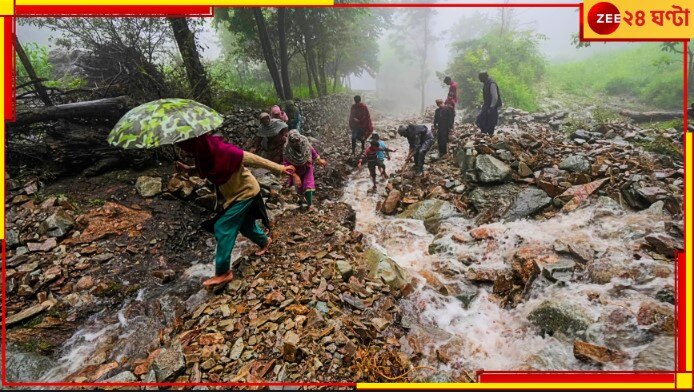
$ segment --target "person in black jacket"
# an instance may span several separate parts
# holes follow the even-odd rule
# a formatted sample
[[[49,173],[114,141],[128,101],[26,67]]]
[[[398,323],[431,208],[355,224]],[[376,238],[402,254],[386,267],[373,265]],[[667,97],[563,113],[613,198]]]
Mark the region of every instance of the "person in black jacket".
[[[423,171],[424,160],[427,153],[433,144],[433,140],[434,140],[432,132],[424,125],[409,124],[408,126],[399,126],[398,133],[408,139],[409,149],[410,150],[405,162],[409,162],[410,158],[414,157],[415,164],[414,166],[415,172],[421,174]]]
[[[489,76],[487,72],[481,72],[478,76],[479,80],[483,83],[483,105],[479,114],[476,120],[476,125],[480,128],[482,132],[488,135],[492,136],[498,121],[498,110],[502,104],[501,98],[498,86],[494,80]]]
[[[437,99],[436,103],[438,107],[435,111],[434,118],[433,130],[436,136],[438,142],[439,158],[442,158],[447,152],[447,146],[449,139],[449,134],[454,124],[455,110],[448,105],[444,105],[444,101],[441,99]]]

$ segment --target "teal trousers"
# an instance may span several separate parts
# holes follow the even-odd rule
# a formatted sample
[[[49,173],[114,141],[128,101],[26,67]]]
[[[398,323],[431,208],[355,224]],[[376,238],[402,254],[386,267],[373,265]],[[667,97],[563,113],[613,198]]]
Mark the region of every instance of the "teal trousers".
[[[233,203],[219,219],[215,223],[214,228],[217,245],[215,261],[215,272],[218,276],[226,273],[230,270],[231,256],[239,232],[260,247],[265,247],[267,240],[267,236],[262,230],[256,221],[250,217],[248,213],[254,199],[250,199]]]

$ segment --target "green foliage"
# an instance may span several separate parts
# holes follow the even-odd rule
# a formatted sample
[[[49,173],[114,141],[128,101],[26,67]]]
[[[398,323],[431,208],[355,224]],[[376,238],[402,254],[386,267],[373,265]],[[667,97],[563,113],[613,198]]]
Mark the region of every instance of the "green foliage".
[[[86,80],[70,75],[65,75],[59,78],[55,79],[53,64],[49,60],[49,49],[45,46],[39,45],[36,43],[31,42],[22,44],[24,50],[36,73],[38,78],[47,80],[42,83],[47,87],[52,87],[60,89],[74,89],[86,86]],[[30,81],[26,70],[17,57],[16,62],[17,66],[16,68],[18,85]]]
[[[682,158],[682,149],[676,143],[669,139],[657,133],[652,141],[635,143],[642,147],[646,150],[655,153],[672,157],[673,158],[681,160]]]
[[[618,121],[623,120],[616,112],[610,109],[603,106],[599,106],[592,110],[592,116],[594,121],[599,125],[604,125],[612,123]]]
[[[529,32],[512,31],[502,34],[489,32],[477,39],[456,42],[453,46],[454,58],[447,71],[458,83],[460,94],[460,103],[465,107],[473,107],[479,105],[482,101],[481,84],[478,78],[479,71],[488,71],[489,75],[497,82],[505,106],[510,106],[532,111],[538,108],[537,95],[535,87],[544,75],[546,64],[538,48],[539,42],[545,37]]]
[[[548,72],[549,85],[556,90],[562,90],[580,96],[591,97],[597,94],[606,94],[610,96],[623,96],[630,97],[642,103],[662,108],[677,108],[681,106],[682,98],[682,63],[678,60],[676,54],[662,52],[657,44],[643,44],[628,50],[597,54],[581,61],[576,62],[550,65]]]

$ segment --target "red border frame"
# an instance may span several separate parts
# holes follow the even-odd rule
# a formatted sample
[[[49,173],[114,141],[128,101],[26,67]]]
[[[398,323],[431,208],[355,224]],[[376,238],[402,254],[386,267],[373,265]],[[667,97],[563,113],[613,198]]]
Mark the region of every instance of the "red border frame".
[[[615,372],[571,371],[530,372],[524,373],[513,371],[478,371],[477,382],[494,383],[578,383],[592,382],[599,383],[676,383],[676,372],[684,372],[686,363],[686,350],[682,349],[686,343],[686,335],[677,333],[686,329],[686,318],[676,316],[685,313],[686,303],[677,299],[681,289],[680,284],[686,282],[687,271],[685,253],[681,252],[676,255],[675,272],[675,299],[676,337],[674,338],[676,367],[672,372]],[[15,16],[5,18],[5,80],[11,82],[11,88],[4,88],[6,121],[14,121],[16,117],[15,83],[14,74],[15,67],[14,44],[11,37],[16,33],[15,17],[72,16],[78,17],[113,15],[129,17],[196,16],[208,17],[213,15],[213,6],[57,6],[15,6]],[[6,295],[5,291],[6,269],[6,246],[3,238],[2,243],[2,352],[1,377],[2,385],[10,387],[36,386],[95,387],[149,386],[176,387],[206,386],[211,387],[262,386],[321,386],[352,387],[357,386],[355,382],[320,382],[214,383],[192,383],[188,382],[150,383],[143,382],[125,383],[91,382],[87,383],[65,382],[9,382],[6,378]],[[651,42],[677,41],[683,42],[684,50],[683,106],[684,112],[684,130],[685,135],[688,115],[687,83],[688,77],[687,57],[688,39],[612,39],[604,40],[583,38],[583,3],[521,3],[517,4],[471,3],[413,3],[409,4],[395,3],[366,3],[364,4],[334,4],[332,8],[408,8],[421,7],[444,8],[579,8],[579,36],[582,41]],[[329,6],[291,6],[280,4],[248,7],[331,7]],[[684,218],[686,220],[686,203],[683,204]],[[687,196],[685,185],[684,201]],[[687,245],[685,232],[685,251]],[[685,165],[685,182],[687,177]],[[686,157],[686,142],[684,145]]]

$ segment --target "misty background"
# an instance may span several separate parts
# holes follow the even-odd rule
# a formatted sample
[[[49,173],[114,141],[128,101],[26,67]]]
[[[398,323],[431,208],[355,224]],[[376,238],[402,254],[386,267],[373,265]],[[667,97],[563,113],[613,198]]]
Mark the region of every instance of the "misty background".
[[[402,25],[417,25],[417,20],[408,20],[395,9],[371,8],[374,13],[387,13],[392,17],[391,24],[381,31],[377,41],[378,50],[377,59],[378,65],[373,72],[356,72],[345,76],[341,81],[346,89],[357,91],[375,91],[377,96],[395,110],[416,110],[420,108],[420,85],[418,78],[425,76],[424,99],[426,106],[431,106],[436,98],[445,98],[448,87],[441,82],[442,75],[447,75],[455,56],[461,53],[453,48],[457,41],[472,39],[491,24],[502,22],[515,32],[530,32],[535,38],[540,55],[547,64],[543,79],[569,77],[573,70],[570,66],[600,56],[607,57],[646,46],[648,52],[641,68],[636,67],[640,77],[655,71],[645,61],[660,62],[660,70],[669,74],[668,81],[681,80],[681,68],[674,64],[682,57],[675,53],[661,54],[657,43],[595,43],[587,47],[577,48],[573,38],[578,34],[579,22],[579,10],[572,8],[502,8],[469,7],[461,8],[433,7],[430,20],[431,42],[427,51],[425,70],[423,76],[412,56],[407,55],[407,47],[415,45],[416,36],[408,36]],[[224,44],[224,32],[213,23],[213,18],[190,18],[199,20],[196,35],[203,61],[210,63],[230,62],[230,55]],[[33,43],[53,49],[61,36],[60,32],[32,25],[24,25],[20,23],[17,28],[19,38],[22,42]],[[469,83],[459,87],[459,94],[477,94],[477,86]],[[530,110],[538,109],[539,100],[529,101],[512,100]],[[666,103],[664,98],[660,107],[678,107],[671,97]],[[678,89],[681,97],[682,88],[680,82],[672,84],[671,89]],[[629,61],[639,53],[625,54],[624,60]],[[360,39],[358,31],[353,33],[355,41]],[[627,89],[624,93],[633,95],[638,93]],[[632,80],[628,83],[643,84],[643,81]],[[654,90],[663,87],[662,83],[650,89]],[[583,88],[575,85],[574,90],[579,91]],[[466,70],[473,73],[484,69]],[[619,84],[624,82],[620,79],[613,82]],[[663,70],[663,63],[670,68]],[[540,82],[538,89],[545,89]],[[504,87],[500,82],[503,96]],[[666,60],[659,56],[669,56]]]

